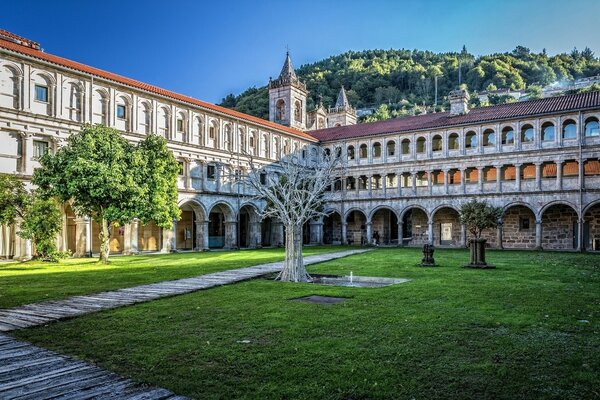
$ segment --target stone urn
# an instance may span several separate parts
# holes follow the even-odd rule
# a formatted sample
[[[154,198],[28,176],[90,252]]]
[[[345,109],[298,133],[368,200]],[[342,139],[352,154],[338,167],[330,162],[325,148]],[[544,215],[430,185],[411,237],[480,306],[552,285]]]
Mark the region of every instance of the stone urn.
[[[491,268],[495,268],[495,266],[487,264],[485,258],[485,247],[487,240],[479,238],[477,239],[472,239],[469,241],[470,257],[470,264],[465,265],[465,267],[472,268],[485,268],[483,269]]]
[[[436,266],[435,261],[433,256],[434,252],[434,246],[430,244],[425,244],[423,247],[423,257],[421,261],[421,266]]]

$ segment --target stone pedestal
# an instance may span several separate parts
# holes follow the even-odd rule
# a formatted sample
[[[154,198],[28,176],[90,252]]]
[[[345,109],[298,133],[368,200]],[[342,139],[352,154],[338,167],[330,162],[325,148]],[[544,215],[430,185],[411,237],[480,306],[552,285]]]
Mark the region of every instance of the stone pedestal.
[[[470,255],[470,263],[463,267],[470,268],[492,269],[496,267],[495,266],[487,264],[485,258],[485,248],[487,240],[485,239],[473,239],[469,241]]]

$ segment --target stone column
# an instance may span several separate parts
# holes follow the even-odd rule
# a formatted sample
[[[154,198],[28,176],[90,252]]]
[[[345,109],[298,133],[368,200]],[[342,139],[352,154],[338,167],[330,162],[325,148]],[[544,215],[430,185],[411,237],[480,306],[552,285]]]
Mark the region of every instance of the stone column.
[[[415,196],[417,192],[416,189],[416,181],[417,173],[415,172],[411,172],[412,187],[413,193]]]
[[[319,221],[312,220],[309,222],[310,236],[310,244],[316,245],[318,244],[322,244],[323,242],[323,223]]]
[[[366,223],[366,237],[367,243],[369,246],[372,242],[372,222],[370,221]]]
[[[122,254],[124,255],[128,255],[132,254],[131,251],[131,229],[130,224],[125,224],[123,227],[124,234],[123,235],[123,250]]]
[[[465,175],[466,169],[462,168],[460,170],[461,175],[460,178],[460,192],[464,194],[466,191],[466,182]]]
[[[448,176],[449,170],[443,170],[444,176],[444,193],[447,194],[449,193],[449,189]]]
[[[559,161],[556,161],[557,166],[556,185],[556,190],[562,190],[562,174],[563,176],[562,160],[557,160]]]
[[[383,174],[382,176],[381,174],[382,184],[383,196],[386,197],[387,193],[387,180],[388,176],[387,174]]]
[[[359,193],[361,181],[360,183],[360,175],[355,177],[355,190],[356,198],[359,198]]]
[[[460,246],[462,247],[466,247],[467,239],[467,231],[466,226],[465,224],[461,224],[460,241]]]
[[[341,233],[342,237],[341,238],[341,242],[343,245],[347,245],[347,222],[342,222],[342,226],[341,228],[342,232]]]
[[[497,236],[497,242],[498,242],[497,246],[499,249],[503,249],[503,226],[501,220],[497,226],[496,232]]]
[[[271,230],[272,228],[271,239],[272,237],[271,244],[273,246],[277,246],[284,245],[284,227],[282,222],[278,220],[273,219],[271,223]]]
[[[130,223],[131,231],[130,235],[131,239],[131,253],[134,254],[138,254],[139,252],[138,236],[139,236],[139,219],[135,219]]]
[[[399,219],[397,224],[398,228],[398,246],[403,246],[403,223],[402,219]]]
[[[176,249],[176,237],[177,221],[174,221],[171,229],[163,228],[162,231],[162,236],[163,236],[161,253],[165,253],[174,252]]]
[[[7,225],[0,225],[0,237],[1,241],[0,246],[0,257],[4,259],[9,259],[10,255],[11,255],[10,251],[11,233],[11,226]]]
[[[251,248],[261,248],[262,246],[262,232],[260,220],[256,222],[250,222],[250,233],[248,243],[248,247]]]
[[[91,251],[91,237],[88,236],[91,226],[91,222],[89,218],[85,217],[76,217],[74,221],[76,225],[75,240],[75,251],[73,255],[75,257],[86,257],[90,255]]]
[[[577,240],[577,245],[576,250],[579,251],[583,251],[585,247],[583,240],[583,228],[585,220],[582,218],[577,220],[577,229],[578,233]]]
[[[234,249],[238,248],[237,241],[237,221],[225,221],[225,237],[224,241],[225,247],[230,249]]]
[[[402,182],[403,178],[402,171],[398,170],[397,173],[397,192],[398,196],[401,196],[402,194]]]
[[[428,194],[429,193],[430,197],[432,194],[432,171],[430,170],[426,172],[427,174]]]
[[[483,185],[484,183],[483,176],[485,167],[477,167],[478,175],[478,180],[479,192],[482,193],[483,193],[484,189]]]
[[[428,243],[431,245],[433,245],[434,239],[433,224],[434,226],[433,220],[428,220]]]
[[[497,165],[496,167],[495,165],[496,171],[496,191],[499,193],[503,192],[502,191],[502,167],[501,165]]]
[[[373,177],[373,175],[368,175],[367,178],[367,186],[370,199],[372,196]]]
[[[515,182],[516,187],[516,191],[519,192],[521,191],[521,165],[523,164],[515,164],[515,174],[516,184]]]
[[[209,241],[209,221],[207,220],[205,221],[196,221],[201,225],[202,229],[197,230],[197,234],[200,233],[202,242],[201,245],[201,250],[206,251],[210,250]]]
[[[540,219],[536,219],[535,224],[536,224],[535,231],[535,241],[536,249],[541,250],[542,248],[542,220]]]
[[[541,191],[542,189],[541,185],[542,173],[542,167],[541,169],[542,163],[538,162],[534,164],[536,168],[535,175],[536,173],[535,178],[536,180],[535,187],[537,191]]]

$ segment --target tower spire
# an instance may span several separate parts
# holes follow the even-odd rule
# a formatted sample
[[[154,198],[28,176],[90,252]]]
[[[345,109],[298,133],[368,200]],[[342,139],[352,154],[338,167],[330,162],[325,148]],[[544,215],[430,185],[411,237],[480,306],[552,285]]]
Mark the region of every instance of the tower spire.
[[[336,108],[341,107],[349,106],[349,104],[344,86],[342,85],[339,93],[337,99],[335,106]]]
[[[297,78],[294,68],[292,64],[290,55],[289,50],[287,51],[286,52],[286,58],[280,74],[279,78]]]

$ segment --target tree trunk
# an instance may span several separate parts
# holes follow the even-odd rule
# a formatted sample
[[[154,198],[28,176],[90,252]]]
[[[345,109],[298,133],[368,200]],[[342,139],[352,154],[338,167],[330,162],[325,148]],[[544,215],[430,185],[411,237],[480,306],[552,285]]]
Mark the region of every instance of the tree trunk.
[[[110,233],[108,227],[108,221],[103,217],[101,220],[101,228],[99,236],[100,242],[100,257],[99,261],[104,264],[108,264],[108,261],[110,249]]]
[[[310,275],[308,274],[304,265],[302,253],[302,224],[297,225],[286,225],[285,228],[286,234],[285,257],[283,268],[277,277],[278,280],[292,282],[306,282],[311,280]]]

